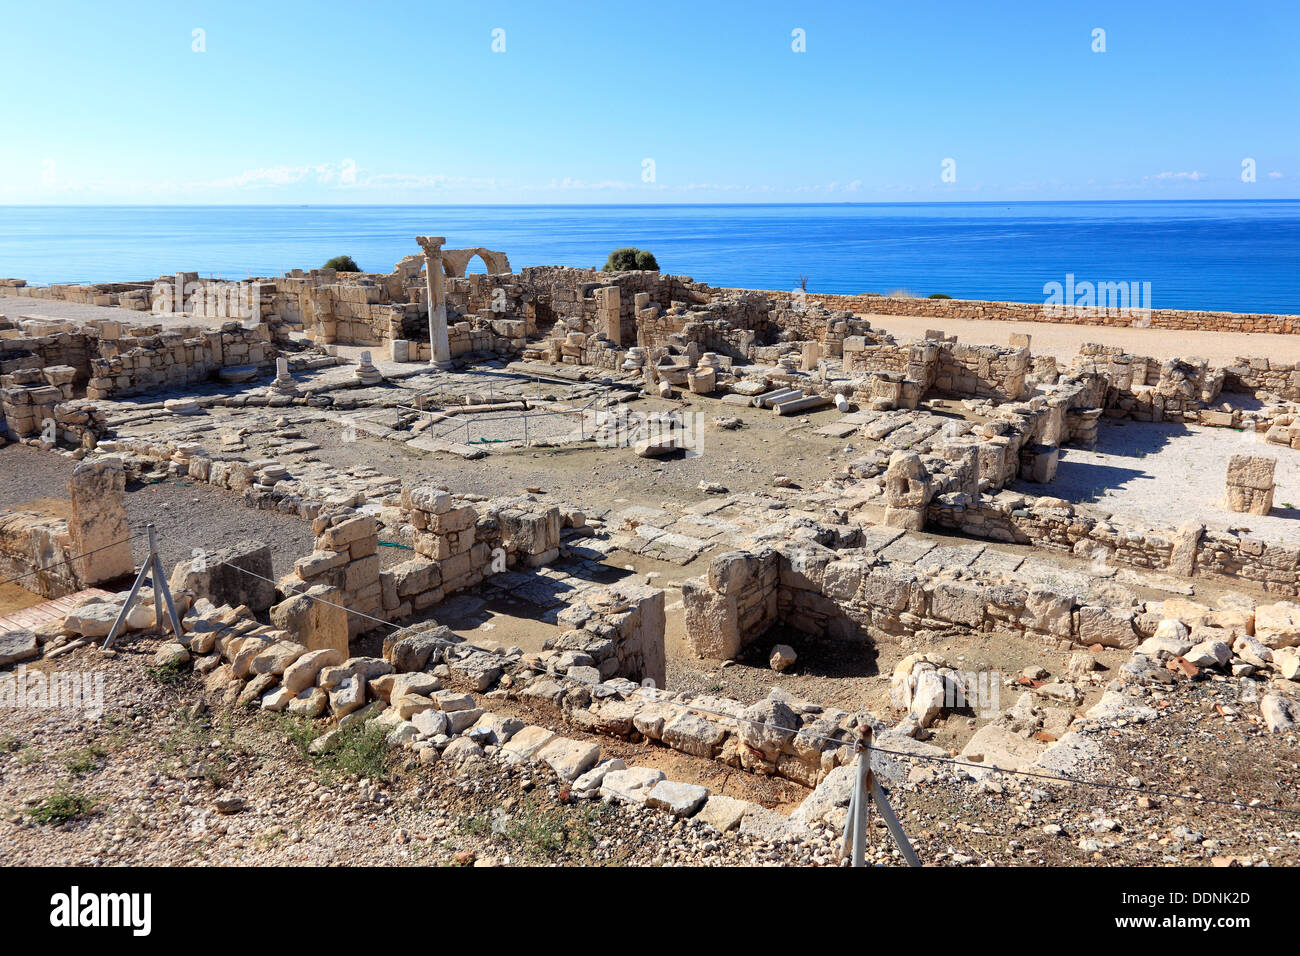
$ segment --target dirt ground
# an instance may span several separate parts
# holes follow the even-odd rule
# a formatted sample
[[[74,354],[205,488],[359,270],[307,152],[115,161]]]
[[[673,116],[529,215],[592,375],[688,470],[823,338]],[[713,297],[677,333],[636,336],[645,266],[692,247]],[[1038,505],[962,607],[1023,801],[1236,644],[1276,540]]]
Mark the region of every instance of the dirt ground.
[[[775,474],[787,475],[804,487],[818,487],[843,453],[844,442],[815,434],[815,429],[841,417],[833,408],[798,417],[777,417],[769,410],[730,406],[711,399],[677,402],[648,397],[632,404],[638,414],[678,410],[701,415],[698,456],[666,462],[637,457],[629,448],[603,447],[595,442],[554,448],[492,451],[487,457],[468,461],[448,456],[432,456],[359,432],[355,442],[340,443],[331,424],[307,425],[300,429],[305,437],[322,445],[316,457],[343,470],[365,463],[400,478],[447,485],[456,491],[492,496],[516,494],[534,487],[595,512],[634,503],[658,506],[669,499],[686,505],[709,496],[699,488],[700,481],[721,482],[733,493],[770,491]],[[743,427],[731,431],[714,426],[714,418],[739,417]]]
[[[153,521],[162,535],[172,535],[203,549],[218,550],[250,537],[270,544],[276,578],[292,570],[294,560],[311,552],[313,540],[310,523],[295,517],[272,512],[250,511],[236,495],[213,486],[186,480],[144,484],[128,483],[126,501],[131,532],[141,532]],[[52,514],[66,508],[67,498],[53,498],[53,494],[66,495],[66,484],[76,463],[68,457],[13,443],[0,449],[0,510],[39,510]],[[169,571],[177,562],[191,557],[191,548],[165,537],[158,541],[165,566]],[[10,598],[0,592],[0,614],[45,600],[15,588]],[[137,563],[147,554],[147,543],[139,537],[132,544]]]

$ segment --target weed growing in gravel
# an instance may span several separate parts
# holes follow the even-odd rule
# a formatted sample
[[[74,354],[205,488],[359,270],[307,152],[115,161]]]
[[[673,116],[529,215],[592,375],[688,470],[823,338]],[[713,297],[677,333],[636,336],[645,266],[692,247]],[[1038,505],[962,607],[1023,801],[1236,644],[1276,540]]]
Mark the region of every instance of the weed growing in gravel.
[[[0,737],[0,753],[14,753],[21,749],[23,745],[21,741],[15,736],[10,733]]]
[[[282,714],[279,718],[279,727],[286,741],[296,748],[300,754],[324,774],[376,779],[382,778],[389,769],[390,755],[386,740],[386,730],[378,726],[356,725],[340,731],[334,747],[327,753],[313,754],[308,751],[309,744],[320,735],[320,730],[312,721]]]
[[[346,774],[362,778],[380,779],[385,773],[388,765],[389,752],[384,728],[376,726],[372,727],[361,726],[343,732],[341,745],[331,754],[338,770]]]
[[[616,813],[612,807],[604,803],[548,806],[537,803],[531,803],[516,810],[508,820],[501,835],[502,841],[510,845],[526,859],[532,861],[555,861],[561,858],[587,859],[601,840],[596,826]],[[490,826],[484,817],[473,818],[473,827],[469,832]]]
[[[467,835],[482,837],[487,837],[491,830],[491,824],[487,817],[481,814],[462,815],[458,821],[457,830]]]
[[[79,776],[96,769],[99,762],[106,754],[106,750],[99,744],[92,744],[84,748],[74,751],[69,755],[66,765],[67,769],[73,774]]]
[[[93,803],[90,799],[80,794],[66,790],[61,790],[51,795],[30,811],[33,818],[39,823],[45,825],[59,825],[86,815],[92,810]]]
[[[149,676],[158,682],[165,685],[175,685],[185,681],[192,675],[192,666],[188,663],[182,664],[173,662],[162,666],[146,668],[146,672]]]

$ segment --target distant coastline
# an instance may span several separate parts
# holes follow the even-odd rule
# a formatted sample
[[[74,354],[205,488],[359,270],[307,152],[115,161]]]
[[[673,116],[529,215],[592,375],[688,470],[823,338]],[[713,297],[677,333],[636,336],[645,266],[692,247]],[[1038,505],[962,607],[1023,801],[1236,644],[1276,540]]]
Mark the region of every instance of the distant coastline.
[[[1049,287],[1072,274],[1107,283],[1150,283],[1153,308],[1294,314],[1300,306],[1300,200],[1075,200],[1000,202],[401,206],[257,205],[221,206],[0,206],[0,275],[34,283],[140,281],[183,270],[235,279],[318,266],[333,255],[352,255],[364,270],[385,271],[416,249],[413,236],[434,231],[456,242],[506,250],[515,267],[544,264],[598,265],[613,247],[632,244],[655,252],[662,269],[720,286],[792,290],[806,275],[810,293],[939,293],[957,298],[1042,303]]]

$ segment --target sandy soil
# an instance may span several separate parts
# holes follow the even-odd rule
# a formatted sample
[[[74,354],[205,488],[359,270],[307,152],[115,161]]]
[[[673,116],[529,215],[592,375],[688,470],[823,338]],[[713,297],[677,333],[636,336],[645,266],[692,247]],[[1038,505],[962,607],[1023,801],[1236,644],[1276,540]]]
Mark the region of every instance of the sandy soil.
[[[1246,355],[1265,355],[1282,362],[1300,362],[1300,336],[1262,333],[1241,333],[1110,327],[992,320],[968,320],[868,314],[873,328],[883,329],[903,341],[922,337],[928,328],[957,335],[962,343],[1007,345],[1012,333],[1030,333],[1032,353],[1053,356],[1059,360],[1070,360],[1084,343],[1094,342],[1121,347],[1131,353],[1164,359],[1176,357],[1200,357],[1218,365],[1228,364],[1236,357]]]
[[[801,417],[776,417],[771,411],[727,405],[712,399],[697,399],[683,410],[702,414],[699,456],[667,463],[638,457],[628,448],[609,448],[594,444],[495,452],[475,461],[423,454],[359,432],[355,442],[337,442],[337,429],[328,424],[302,426],[302,435],[322,445],[314,456],[343,470],[365,464],[404,479],[448,485],[458,491],[494,496],[515,494],[534,486],[587,509],[590,514],[632,503],[656,506],[669,499],[688,504],[710,496],[698,488],[700,481],[722,482],[732,493],[770,491],[774,474],[786,474],[804,487],[817,487],[833,469],[827,460],[840,458],[845,442],[814,434],[816,428],[842,417],[833,407]],[[637,413],[667,412],[684,404],[654,398],[633,403]],[[736,430],[723,430],[712,425],[717,417],[738,417],[744,425]]]

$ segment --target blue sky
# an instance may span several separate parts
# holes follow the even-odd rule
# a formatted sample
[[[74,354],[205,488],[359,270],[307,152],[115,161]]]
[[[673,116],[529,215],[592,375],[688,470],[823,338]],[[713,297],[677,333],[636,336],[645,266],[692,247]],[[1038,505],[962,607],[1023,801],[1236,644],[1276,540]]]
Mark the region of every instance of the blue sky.
[[[6,91],[5,131],[0,140],[0,203],[569,203],[1300,198],[1300,4],[1293,2],[905,2],[636,2],[272,3],[33,3],[9,5],[0,39],[0,81]],[[1253,160],[1254,182],[1242,182],[1245,160]]]

